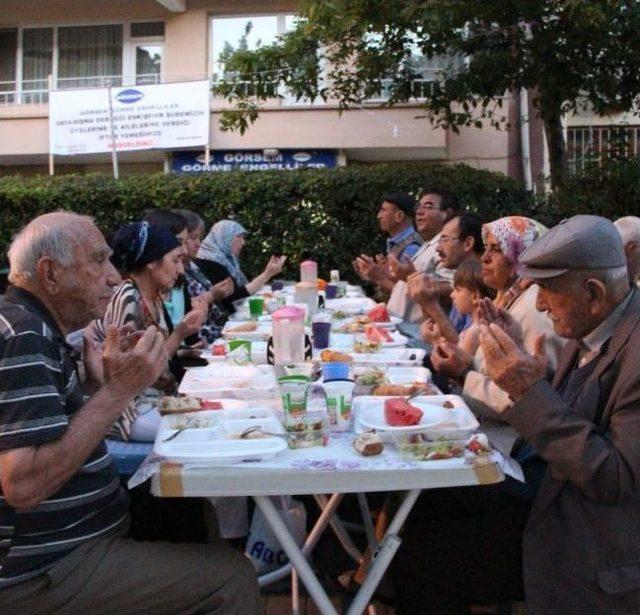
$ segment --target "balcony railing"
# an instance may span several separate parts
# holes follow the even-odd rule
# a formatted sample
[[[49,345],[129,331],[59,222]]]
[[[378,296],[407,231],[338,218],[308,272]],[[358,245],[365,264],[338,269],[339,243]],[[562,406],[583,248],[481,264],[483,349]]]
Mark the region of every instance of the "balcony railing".
[[[48,79],[32,79],[19,82],[13,81],[0,81],[0,106],[47,104],[49,95]],[[61,90],[65,89],[96,88],[112,86],[117,87],[123,86],[146,85],[156,84],[162,81],[160,75],[153,73],[133,76],[114,75],[58,78],[54,81],[54,89]]]
[[[326,104],[320,97],[314,101],[307,99],[298,100],[276,81],[258,84],[248,81],[237,80],[233,83],[241,94],[248,97],[257,96],[271,97],[275,99],[281,96],[281,106],[318,105]],[[425,78],[412,80],[409,85],[408,99],[418,101],[423,100],[430,96],[435,86],[440,80],[440,72],[435,70]],[[377,103],[388,101],[392,94],[393,79],[382,79],[378,91],[372,96],[368,98],[366,102]],[[216,86],[219,82],[218,76],[213,73],[211,80],[214,96],[216,96]]]
[[[106,87],[110,85],[116,87],[154,84],[179,81],[176,77],[165,81],[158,73],[133,76],[110,75],[56,78],[53,85],[55,90]],[[0,107],[19,105],[35,105],[48,103],[49,94],[48,79],[36,79],[19,81],[0,81]],[[283,106],[322,105],[327,104],[319,98],[314,101],[306,99],[297,100],[278,83],[258,85],[247,81],[239,81],[238,84],[246,96],[264,95],[278,98],[278,94],[282,96],[279,103]],[[433,70],[425,78],[411,80],[409,98],[417,100],[424,100],[441,77],[439,71]],[[390,98],[393,79],[382,80],[378,94],[368,99],[369,102],[384,102]],[[215,87],[218,82],[218,75],[213,73],[209,77],[215,97]]]

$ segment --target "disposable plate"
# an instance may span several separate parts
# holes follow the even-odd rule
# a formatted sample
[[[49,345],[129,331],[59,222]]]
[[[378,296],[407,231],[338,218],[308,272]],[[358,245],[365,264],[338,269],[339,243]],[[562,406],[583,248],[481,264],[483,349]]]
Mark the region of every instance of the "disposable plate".
[[[355,363],[374,365],[421,365],[426,353],[425,349],[407,348],[386,348],[374,353],[349,353]]]
[[[222,336],[227,339],[235,339],[258,340],[267,341],[272,332],[272,323],[266,321],[257,323],[257,329],[253,331],[232,331],[233,328],[249,321],[228,321],[222,331]]]
[[[457,440],[466,438],[479,428],[479,423],[460,396],[452,395],[434,395],[414,398],[410,403],[421,409],[424,413],[421,421],[418,425],[403,427],[394,427],[387,424],[384,415],[384,400],[389,397],[362,396],[354,398],[352,407],[356,420],[356,431],[375,429],[380,432],[395,433],[423,433],[426,440]],[[445,402],[454,407],[448,408],[444,406]]]
[[[253,418],[232,418],[239,411],[233,411],[228,414],[217,411],[205,412],[198,413],[199,422],[189,424],[190,417],[182,417],[183,423],[176,422],[177,416],[163,417],[154,445],[154,452],[172,462],[223,465],[248,460],[268,459],[287,449],[287,442],[283,437],[267,437],[255,439],[239,439],[237,436],[250,426],[259,425],[269,432],[283,433],[282,425],[273,414],[267,412],[265,416]],[[186,425],[187,428],[171,440],[165,442],[166,438],[176,433],[176,429]]]
[[[197,369],[191,369],[189,372],[189,377],[193,382],[204,383],[213,388],[233,388],[247,386],[258,373],[257,367],[250,365],[243,365],[217,364],[204,367]]]
[[[365,297],[348,297],[350,298],[327,299],[325,302],[325,308],[329,310],[338,310],[346,313],[355,314],[364,313],[367,311],[372,309],[376,304],[372,299]]]

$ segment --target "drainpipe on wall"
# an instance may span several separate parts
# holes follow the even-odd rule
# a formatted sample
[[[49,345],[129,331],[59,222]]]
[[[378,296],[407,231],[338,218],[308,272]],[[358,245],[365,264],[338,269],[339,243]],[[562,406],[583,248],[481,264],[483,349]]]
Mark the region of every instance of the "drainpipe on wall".
[[[547,194],[550,192],[551,185],[550,180],[550,164],[548,148],[548,143],[545,130],[543,125],[542,134],[542,146],[543,150],[542,152],[543,156],[542,167],[544,193]]]
[[[529,123],[529,111],[528,92],[526,88],[521,88],[519,92],[520,129],[521,154],[523,169],[523,174],[525,185],[527,191],[533,191],[533,186],[531,160],[530,152]]]

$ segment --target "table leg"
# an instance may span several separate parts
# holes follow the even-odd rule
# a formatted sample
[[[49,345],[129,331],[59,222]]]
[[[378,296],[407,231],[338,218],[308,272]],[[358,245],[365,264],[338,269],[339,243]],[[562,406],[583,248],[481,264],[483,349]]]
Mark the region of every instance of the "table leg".
[[[371,514],[366,497],[366,493],[358,493],[357,496],[358,502],[363,520],[365,530],[369,545],[372,550],[378,549],[378,543],[375,535],[375,531],[372,519],[371,518]]]
[[[327,501],[325,497],[325,505],[319,518],[306,539],[301,552],[307,557],[312,552],[321,536],[324,532],[340,502],[345,494],[333,494]],[[290,563],[282,567],[269,573],[262,575],[258,578],[259,585],[263,587],[281,580],[291,573],[292,567]]]
[[[336,514],[332,514],[329,523],[336,536],[347,554],[358,563],[362,562],[363,555],[352,541],[342,522]],[[318,493],[314,498],[322,511],[326,508],[328,500],[326,496]]]
[[[256,503],[263,513],[280,544],[288,556],[292,565],[296,569],[306,588],[322,615],[337,615],[337,612],[301,550],[296,544],[289,530],[282,520],[269,496],[253,496]]]
[[[374,592],[388,568],[395,554],[401,543],[401,539],[398,534],[421,492],[420,488],[407,491],[402,503],[390,523],[378,549],[374,554],[374,559],[367,572],[366,578],[347,611],[347,615],[361,615],[365,610]]]
[[[300,606],[300,599],[298,577],[297,571],[292,567],[291,574],[291,584],[292,606],[292,615],[301,615]]]

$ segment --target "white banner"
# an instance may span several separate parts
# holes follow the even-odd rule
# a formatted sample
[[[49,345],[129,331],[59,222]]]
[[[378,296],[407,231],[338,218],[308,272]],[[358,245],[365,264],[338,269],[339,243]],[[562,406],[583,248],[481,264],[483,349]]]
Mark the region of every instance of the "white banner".
[[[210,102],[210,86],[208,81],[111,88],[115,145],[116,151],[175,148],[182,148],[207,145],[209,136]],[[52,91],[49,98],[49,131],[50,153],[56,155],[69,155],[111,152],[112,140],[108,89],[85,89]]]

